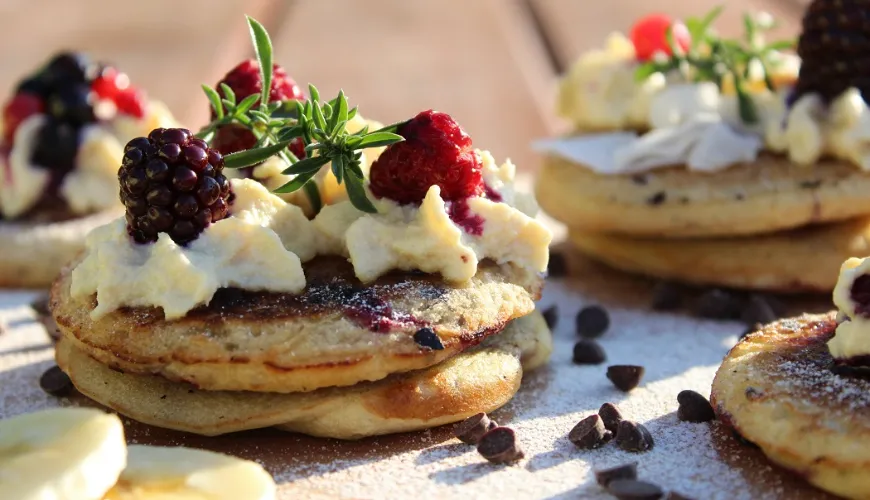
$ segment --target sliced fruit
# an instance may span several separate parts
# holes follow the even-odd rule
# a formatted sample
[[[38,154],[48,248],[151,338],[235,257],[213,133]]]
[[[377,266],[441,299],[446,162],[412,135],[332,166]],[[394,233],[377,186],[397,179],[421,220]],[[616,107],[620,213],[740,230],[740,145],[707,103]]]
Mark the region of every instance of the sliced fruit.
[[[114,488],[109,491],[104,500],[154,500],[158,499],[187,500],[271,500],[275,498],[276,487],[273,479],[261,466],[253,462],[209,451],[179,447],[159,447],[132,445],[128,449],[128,464]]]
[[[96,500],[101,498],[116,482],[126,463],[126,448],[122,423],[117,416],[96,409],[54,409],[23,415],[0,421],[0,492],[4,498],[20,500],[40,500],[59,499]]]

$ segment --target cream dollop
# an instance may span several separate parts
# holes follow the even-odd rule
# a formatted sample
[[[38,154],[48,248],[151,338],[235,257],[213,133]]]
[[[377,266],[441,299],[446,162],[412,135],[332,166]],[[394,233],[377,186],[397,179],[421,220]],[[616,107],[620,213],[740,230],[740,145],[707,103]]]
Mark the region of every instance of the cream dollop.
[[[119,206],[117,174],[124,144],[134,137],[147,135],[153,128],[175,126],[175,122],[165,105],[152,101],[148,106],[146,115],[141,119],[121,115],[117,115],[106,121],[84,127],[73,170],[66,174],[60,187],[59,194],[67,203],[72,214],[81,215],[97,212]],[[21,216],[38,203],[50,181],[51,170],[31,163],[31,159],[39,131],[46,121],[45,115],[37,114],[27,119],[17,128],[7,166],[0,157],[0,213],[6,218],[11,219]]]
[[[300,258],[311,259],[317,252],[317,239],[310,222],[299,207],[286,203],[253,180],[232,180],[235,198],[231,208],[232,216],[214,223],[186,247],[177,245],[167,234],[161,233],[154,244],[137,244],[127,235],[125,219],[121,218],[95,230],[87,237],[85,257],[72,272],[71,294],[75,298],[89,297],[96,292],[97,306],[91,313],[92,318],[97,319],[123,306],[160,306],[169,320],[181,317],[199,305],[208,304],[216,291],[223,287],[236,287],[251,290],[298,293],[306,286]]]
[[[842,264],[838,280],[833,293],[833,302],[840,312],[840,316],[847,316],[837,327],[835,336],[828,343],[828,347],[834,359],[846,359],[858,356],[865,356],[870,355],[870,317],[865,313],[860,315],[857,310],[857,305],[852,298],[852,289],[856,279],[864,275],[870,274],[870,258],[850,258]]]
[[[504,200],[499,202],[482,197],[473,197],[463,202],[467,206],[453,207],[443,200],[439,186],[431,186],[420,206],[400,205],[388,199],[374,200],[377,214],[367,214],[344,202],[325,207],[315,219],[314,224],[323,236],[323,251],[348,257],[358,278],[367,283],[394,269],[415,270],[440,274],[446,281],[461,282],[471,279],[476,273],[480,261],[489,258],[500,264],[510,263],[539,272],[546,270],[552,233],[533,217],[537,207],[533,200],[517,194],[513,189],[513,174],[516,168],[508,161],[499,168],[490,154],[483,150],[484,178],[499,180],[488,187]],[[453,221],[450,212],[462,214],[462,221]]]

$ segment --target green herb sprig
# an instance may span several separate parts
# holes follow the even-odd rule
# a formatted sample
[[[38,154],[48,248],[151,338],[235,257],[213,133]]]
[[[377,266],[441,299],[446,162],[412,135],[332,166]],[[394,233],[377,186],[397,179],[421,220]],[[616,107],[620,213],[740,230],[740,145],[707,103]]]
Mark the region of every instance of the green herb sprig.
[[[276,193],[288,193],[303,189],[317,212],[322,204],[314,178],[321,168],[328,164],[339,183],[345,185],[351,203],[361,211],[372,213],[377,211],[366,195],[361,159],[363,149],[387,146],[404,140],[396,131],[401,122],[370,132],[367,126],[353,134],[346,131],[346,124],[357,115],[357,107],[350,108],[342,90],[335,99],[321,103],[319,92],[313,85],[309,85],[309,99],[304,102],[268,103],[272,77],[272,44],[266,29],[253,18],[247,18],[263,84],[262,94],[250,95],[239,101],[227,84],[221,84],[222,97],[215,89],[206,85],[202,87],[215,113],[215,119],[198,132],[196,136],[209,141],[219,127],[230,125],[239,125],[251,131],[258,141],[251,149],[224,156],[224,168],[242,168],[259,163],[273,156],[278,156],[288,165],[282,174],[294,176],[292,180],[276,189]],[[300,160],[287,147],[298,138],[302,138],[307,158]]]
[[[738,100],[740,119],[745,123],[750,125],[758,123],[758,112],[746,86],[752,62],[757,60],[763,71],[763,76],[766,87],[771,91],[776,90],[769,72],[776,63],[771,57],[775,52],[794,48],[795,40],[784,40],[767,43],[762,42],[764,33],[776,27],[775,24],[761,23],[749,13],[743,15],[744,35],[742,40],[720,38],[711,27],[723,10],[723,6],[718,6],[701,18],[688,18],[685,23],[691,39],[690,46],[685,52],[676,43],[671,29],[665,34],[672,54],[665,60],[652,60],[641,65],[636,71],[635,77],[639,80],[643,80],[655,73],[669,73],[677,71],[690,81],[712,81],[721,89],[727,75],[731,77]]]

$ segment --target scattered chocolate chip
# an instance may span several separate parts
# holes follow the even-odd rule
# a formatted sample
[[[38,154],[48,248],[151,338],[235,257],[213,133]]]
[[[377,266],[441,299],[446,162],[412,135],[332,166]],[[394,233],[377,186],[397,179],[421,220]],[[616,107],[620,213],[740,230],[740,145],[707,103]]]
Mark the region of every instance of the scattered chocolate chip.
[[[734,437],[740,444],[754,448],[759,448],[759,446],[752,442],[747,439],[735,429],[732,429],[732,433]]]
[[[486,413],[478,413],[455,425],[454,430],[454,435],[463,442],[469,444],[477,444],[482,436],[497,426],[488,416]]]
[[[736,319],[740,317],[743,307],[743,302],[738,295],[721,289],[711,289],[702,293],[696,301],[694,311],[696,315],[703,318],[718,319]]]
[[[743,193],[738,193],[734,196],[737,201],[741,201],[745,199],[745,194]]]
[[[73,386],[71,381],[67,374],[62,371],[58,366],[53,366],[43,373],[39,381],[40,387],[47,393],[53,396],[60,397],[65,396],[69,394]]]
[[[49,299],[47,295],[44,295],[34,300],[30,305],[31,308],[37,316],[37,320],[41,322],[49,335],[54,342],[59,339],[61,335],[57,326],[49,310]]]
[[[621,412],[615,404],[607,402],[600,407],[598,413],[601,417],[605,428],[615,434],[618,429],[619,423],[624,420]]]
[[[647,204],[654,206],[660,205],[665,202],[666,198],[666,193],[663,191],[661,191],[654,194],[654,195],[647,199]]]
[[[822,180],[813,180],[811,181],[803,181],[799,183],[799,187],[806,189],[813,189],[818,188],[822,184]]]
[[[642,174],[636,174],[631,177],[631,179],[635,184],[640,185],[644,185],[648,184],[648,180],[646,176]]]
[[[555,328],[558,323],[558,309],[556,305],[553,305],[542,312],[542,316],[543,316],[545,320],[547,325],[551,330]]]
[[[602,420],[598,414],[594,414],[585,418],[575,425],[569,433],[568,438],[573,444],[582,449],[592,449],[597,448],[610,441],[612,437],[612,433],[606,429]]]
[[[612,495],[621,500],[660,500],[664,495],[664,491],[658,486],[648,482],[631,479],[618,479],[609,483],[606,489]]]
[[[573,362],[576,364],[601,364],[606,360],[606,356],[604,350],[596,341],[589,339],[582,339],[574,345],[573,352]]]
[[[680,202],[682,204],[688,204],[690,201],[691,200],[687,197],[681,197]]]
[[[683,390],[678,394],[677,399],[679,406],[677,414],[680,421],[695,422],[708,422],[715,419],[715,413],[708,399],[699,393],[691,390]]]
[[[677,492],[670,492],[666,495],[664,500],[695,500],[691,497],[689,497],[684,495]]]
[[[743,331],[739,337],[739,341],[740,340],[744,339],[747,335],[754,333],[761,330],[763,326],[759,323],[756,323],[756,324],[749,326]]]
[[[434,350],[443,350],[444,347],[440,339],[437,335],[434,330],[428,327],[424,327],[416,331],[413,337],[415,342],[422,347]]]
[[[607,487],[609,483],[615,480],[628,479],[637,479],[637,461],[619,466],[594,472],[597,483],[603,487]]]
[[[625,392],[630,391],[638,386],[645,372],[644,367],[635,365],[612,365],[607,367],[606,376],[617,388]]]
[[[548,268],[548,276],[554,278],[563,277],[568,274],[568,268],[566,260],[563,254],[559,253],[551,252],[549,257]]]
[[[576,317],[576,331],[580,336],[588,338],[597,338],[604,334],[609,327],[610,323],[609,315],[605,309],[596,305],[585,307],[579,311]]]
[[[764,296],[757,294],[752,294],[747,302],[745,307],[742,312],[740,320],[749,325],[753,325],[757,323],[764,325],[771,323],[779,319],[772,306]]]
[[[657,283],[654,287],[652,293],[652,309],[661,311],[678,309],[682,304],[683,294],[683,287],[675,283],[662,281]]]
[[[643,452],[652,448],[654,444],[654,440],[648,430],[641,424],[627,420],[623,420],[619,425],[615,440],[617,446],[625,451],[634,452]]]
[[[482,436],[477,446],[477,451],[487,460],[494,463],[510,463],[522,459],[524,455],[517,442],[515,432],[511,429],[507,427],[496,427]]]

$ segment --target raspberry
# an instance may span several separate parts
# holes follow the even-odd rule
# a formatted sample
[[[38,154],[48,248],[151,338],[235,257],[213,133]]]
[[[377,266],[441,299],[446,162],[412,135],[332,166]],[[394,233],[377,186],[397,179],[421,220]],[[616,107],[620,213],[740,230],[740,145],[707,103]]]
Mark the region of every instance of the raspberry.
[[[482,159],[472,148],[472,140],[467,134],[448,114],[428,110],[421,113],[398,128],[397,132],[405,141],[390,145],[372,165],[370,173],[370,189],[375,196],[389,198],[401,204],[420,204],[432,185],[440,185],[442,198],[447,201],[456,201],[481,194],[484,190],[482,178]]]
[[[223,83],[229,85],[239,102],[249,95],[261,93],[262,87],[257,60],[251,59],[241,63],[229,72],[216,87],[220,95],[224,97],[220,84]],[[238,125],[229,125],[218,129],[213,140],[213,147],[225,155],[252,148],[257,140],[250,131]],[[304,100],[305,96],[294,80],[287,76],[286,71],[280,66],[276,64],[273,68],[269,102]],[[301,141],[296,142],[291,146],[291,150],[299,159],[305,156]],[[213,109],[211,119],[215,118]]]
[[[45,107],[44,103],[39,96],[29,93],[23,92],[15,95],[6,105],[3,110],[4,136],[3,138],[6,144],[12,144],[15,132],[20,124],[32,115],[42,113]]]
[[[110,100],[115,104],[119,113],[128,115],[140,118],[144,117],[145,99],[145,94],[141,90],[130,85],[129,79],[126,74],[120,72],[116,69],[112,67],[105,67],[100,74],[94,80],[91,85],[91,89],[102,99]]]
[[[229,182],[223,174],[223,159],[219,152],[208,147],[201,139],[193,138],[189,130],[177,128],[163,129],[153,129],[147,138],[142,137],[131,140],[126,146],[122,165],[118,175],[121,187],[121,200],[125,205],[128,232],[137,243],[147,243],[156,241],[159,233],[167,233],[178,245],[184,245],[196,239],[203,230],[211,224],[228,216],[231,191]]]

